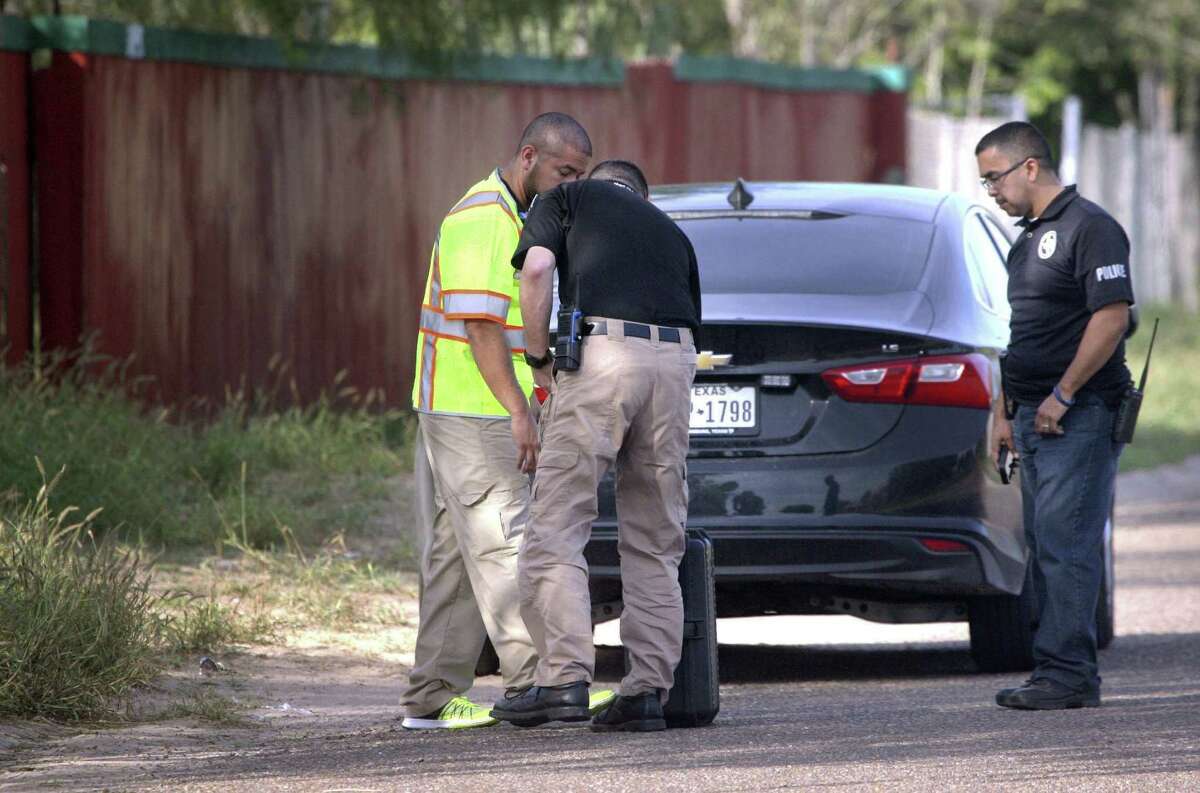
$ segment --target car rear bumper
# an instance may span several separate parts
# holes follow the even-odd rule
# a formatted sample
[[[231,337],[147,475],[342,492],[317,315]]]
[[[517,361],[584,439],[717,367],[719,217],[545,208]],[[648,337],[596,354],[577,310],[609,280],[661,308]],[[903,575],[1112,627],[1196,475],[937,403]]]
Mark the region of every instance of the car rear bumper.
[[[775,582],[819,591],[834,592],[846,590],[953,596],[1019,593],[1024,581],[1025,558],[1020,549],[999,545],[991,540],[992,529],[977,520],[943,518],[921,519],[872,516],[843,516],[783,525],[781,520],[746,528],[708,519],[689,521],[689,528],[705,530],[714,543],[717,585]],[[620,577],[615,526],[596,526],[585,553],[593,580],[616,579]],[[966,547],[954,552],[933,551],[921,544],[922,539],[956,540]]]

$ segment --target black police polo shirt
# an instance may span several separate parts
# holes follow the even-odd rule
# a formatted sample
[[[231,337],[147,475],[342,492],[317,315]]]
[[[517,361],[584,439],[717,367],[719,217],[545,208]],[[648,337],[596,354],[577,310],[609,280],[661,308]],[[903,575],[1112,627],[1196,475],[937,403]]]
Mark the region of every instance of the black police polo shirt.
[[[1130,248],[1128,238],[1117,221],[1098,205],[1081,197],[1072,184],[1056,196],[1040,217],[1019,221],[1020,235],[1008,255],[1008,298],[1012,311],[1006,375],[1007,395],[1022,404],[1037,405],[1049,396],[1074,358],[1093,312],[1116,302],[1134,303],[1130,274]],[[1105,365],[1079,390],[1095,392],[1114,406],[1130,383],[1123,339]]]
[[[698,334],[701,314],[701,300],[697,261],[691,243],[671,218],[641,196],[623,185],[599,179],[566,183],[538,196],[530,210],[511,264],[521,270],[528,250],[538,245],[555,253],[561,305],[578,307],[585,315],[607,317],[672,327],[687,327]]]

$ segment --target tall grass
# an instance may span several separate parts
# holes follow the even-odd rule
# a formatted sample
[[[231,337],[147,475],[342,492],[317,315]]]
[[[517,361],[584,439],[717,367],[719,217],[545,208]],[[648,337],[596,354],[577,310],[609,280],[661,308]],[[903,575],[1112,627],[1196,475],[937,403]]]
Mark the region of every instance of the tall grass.
[[[148,576],[136,556],[118,547],[111,535],[98,540],[93,530],[96,513],[75,521],[78,511],[69,508],[56,514],[50,507],[50,494],[59,480],[41,486],[32,501],[10,512],[0,511],[0,714],[70,720],[98,717],[129,696],[134,687],[151,679],[158,669],[154,654],[160,639],[161,622],[155,610],[158,598],[150,592]]]
[[[392,476],[406,467],[412,423],[401,414],[383,409],[374,394],[359,395],[339,377],[326,394],[311,404],[301,404],[283,366],[274,367],[274,391],[231,390],[219,406],[192,405],[187,415],[153,405],[144,382],[130,376],[128,365],[96,354],[92,345],[81,350],[46,360],[44,366],[0,367],[0,716],[38,716],[69,721],[109,715],[137,686],[150,680],[173,653],[220,652],[227,644],[269,639],[276,630],[274,614],[263,603],[177,592],[154,593],[147,569],[124,541],[154,550],[201,546],[267,561],[279,556],[259,549],[285,548],[284,556],[301,560],[288,579],[325,574],[334,561],[309,564],[305,551],[369,531],[374,517],[395,507]],[[341,614],[345,607],[333,607],[322,598],[325,610]],[[61,472],[47,485],[45,470]]]
[[[340,532],[354,534],[368,523],[387,496],[388,479],[406,465],[410,421],[398,412],[383,410],[375,394],[358,394],[339,377],[330,391],[311,404],[301,404],[291,389],[229,391],[223,404],[205,409],[203,418],[187,418],[163,407],[146,407],[144,383],[129,376],[127,365],[95,354],[90,345],[72,355],[52,360],[43,367],[0,368],[0,506],[22,504],[34,497],[42,485],[34,459],[42,459],[48,470],[66,469],[55,488],[58,503],[75,505],[85,513],[103,508],[92,525],[99,532],[118,530],[122,537],[157,548],[205,545],[217,547],[230,538],[250,547],[266,547],[279,543],[285,530],[304,544],[318,544]],[[287,384],[285,367],[275,367],[274,382]]]
[[[29,364],[16,368],[0,368],[0,495],[10,506],[29,502],[43,485],[35,459],[41,459],[48,470],[70,472],[56,481],[56,497],[60,503],[77,506],[84,514],[103,509],[92,526],[100,532],[122,524],[153,539],[179,531],[172,526],[171,507],[195,500],[186,478],[185,456],[179,452],[189,444],[185,433],[167,424],[165,411],[146,412],[127,394],[138,390],[140,383],[127,377],[125,369],[84,349],[68,364],[64,356],[56,356],[43,371]],[[45,377],[44,371],[56,371],[55,377]]]
[[[237,608],[225,605],[215,597],[194,596],[188,593],[171,593],[163,598],[164,630],[162,634],[162,647],[169,652],[183,654],[200,652],[218,653],[230,644],[264,641],[276,637],[276,628],[268,615],[260,611],[247,615],[241,614]]]

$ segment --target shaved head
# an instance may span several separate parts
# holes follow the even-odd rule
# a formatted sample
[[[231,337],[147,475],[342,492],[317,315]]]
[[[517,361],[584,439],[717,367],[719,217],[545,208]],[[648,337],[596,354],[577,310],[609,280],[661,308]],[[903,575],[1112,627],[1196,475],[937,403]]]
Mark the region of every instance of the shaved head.
[[[589,136],[581,124],[569,115],[558,112],[546,112],[534,118],[523,131],[517,150],[519,151],[526,146],[532,146],[540,151],[561,151],[565,148],[572,149],[590,158],[592,151],[592,145]]]
[[[1026,122],[1010,122],[1000,126],[983,136],[976,148],[976,157],[981,184],[1003,212],[1013,217],[1035,218],[1062,189],[1048,142],[1037,128]]]
[[[618,182],[632,189],[644,198],[648,196],[648,186],[646,178],[640,168],[632,162],[621,160],[607,160],[597,165],[592,171],[588,178]]]
[[[556,112],[548,112],[534,118],[524,130],[518,148],[510,162],[502,170],[502,177],[514,192],[514,197],[522,208],[528,207],[537,194],[550,190],[564,182],[578,180],[585,175],[591,156],[591,141],[583,127],[571,116]]]

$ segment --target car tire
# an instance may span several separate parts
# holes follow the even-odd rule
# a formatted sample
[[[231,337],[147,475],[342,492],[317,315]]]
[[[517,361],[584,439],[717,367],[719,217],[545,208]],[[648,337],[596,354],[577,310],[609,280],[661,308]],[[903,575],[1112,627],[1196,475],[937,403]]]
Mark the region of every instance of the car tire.
[[[1034,666],[1033,651],[1033,639],[1036,611],[1032,580],[1032,563],[1027,566],[1024,586],[1021,593],[1015,596],[995,596],[976,598],[969,605],[970,654],[981,671],[993,673],[1031,670]]]
[[[1097,647],[1102,650],[1111,645],[1115,635],[1115,563],[1113,534],[1115,527],[1115,508],[1110,506],[1109,518],[1106,524],[1103,544],[1104,564],[1102,582],[1096,610],[1096,627]]]

